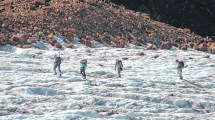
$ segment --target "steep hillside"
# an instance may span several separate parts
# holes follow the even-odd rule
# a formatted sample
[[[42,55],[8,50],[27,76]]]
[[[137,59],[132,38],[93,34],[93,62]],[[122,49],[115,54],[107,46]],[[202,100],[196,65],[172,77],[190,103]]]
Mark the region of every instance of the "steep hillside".
[[[124,9],[124,8],[109,2],[105,2],[97,0],[91,0],[83,1],[79,0],[73,1],[51,0],[15,0],[17,1],[9,0],[2,1],[0,6],[1,10],[0,16],[1,29],[0,27],[1,33],[0,34],[1,44],[9,43],[17,46],[26,48],[31,47],[32,43],[39,39],[45,42],[48,42],[61,49],[61,45],[53,43],[53,34],[61,38],[67,43],[73,43],[73,36],[78,36],[83,44],[91,47],[91,41],[95,40],[104,43],[109,46],[116,47],[124,47],[128,42],[137,45],[145,45],[148,43],[152,43],[156,39],[158,42],[160,48],[169,49],[173,45],[180,47],[182,49],[186,50],[188,46],[192,47],[194,43],[198,44],[194,47],[198,50],[206,51],[209,47],[215,54],[215,44],[211,43],[207,44],[211,39],[202,37],[193,33],[188,29],[176,28],[167,24],[152,20],[148,14],[136,12],[131,10]]]

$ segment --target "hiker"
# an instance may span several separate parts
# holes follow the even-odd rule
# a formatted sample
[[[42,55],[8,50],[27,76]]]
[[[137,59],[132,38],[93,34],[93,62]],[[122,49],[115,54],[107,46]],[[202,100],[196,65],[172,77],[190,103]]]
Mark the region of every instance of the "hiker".
[[[183,79],[182,73],[182,69],[186,66],[184,66],[184,62],[182,60],[176,59],[176,63],[178,64],[177,68],[177,72],[179,75],[180,79]]]
[[[61,75],[61,71],[60,67],[62,59],[60,56],[55,55],[54,58],[55,56],[54,60],[55,58],[54,65],[54,73],[55,71],[54,75],[57,75],[56,68],[58,68],[59,74],[59,78]]]
[[[117,69],[118,77],[120,78],[121,77],[121,73],[123,66],[122,61],[118,59],[117,58],[115,65],[115,72]]]
[[[84,59],[80,61],[81,65],[80,63],[80,72],[82,75],[84,79],[86,79],[86,75],[85,71],[87,66],[87,61],[88,60]]]

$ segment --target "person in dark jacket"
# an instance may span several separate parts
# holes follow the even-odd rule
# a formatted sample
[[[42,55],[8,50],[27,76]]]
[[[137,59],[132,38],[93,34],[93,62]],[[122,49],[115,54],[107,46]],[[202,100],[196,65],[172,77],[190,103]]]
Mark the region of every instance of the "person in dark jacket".
[[[54,75],[57,75],[56,68],[58,68],[59,74],[59,78],[61,75],[61,66],[60,68],[62,59],[60,56],[55,55],[54,58]]]
[[[118,76],[120,79],[121,75],[121,71],[123,70],[123,65],[121,60],[117,59],[115,65],[115,72],[117,70]]]
[[[176,63],[178,64],[177,68],[177,72],[179,75],[180,79],[183,79],[182,70],[185,66],[183,61],[181,60],[176,59]]]

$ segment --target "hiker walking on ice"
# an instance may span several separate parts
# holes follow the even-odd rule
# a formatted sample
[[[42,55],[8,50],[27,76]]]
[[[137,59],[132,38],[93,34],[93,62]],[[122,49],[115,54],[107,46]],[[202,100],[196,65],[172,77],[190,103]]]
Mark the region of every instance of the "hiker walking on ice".
[[[59,74],[59,78],[61,75],[61,71],[60,67],[62,59],[60,56],[55,55],[54,58],[54,69],[53,67],[54,71],[54,75],[57,75],[56,68],[58,68]]]
[[[86,79],[86,75],[85,71],[87,66],[87,61],[88,60],[84,59],[80,61],[81,65],[80,63],[80,73],[81,73],[83,78]]]
[[[121,60],[117,59],[115,65],[115,72],[117,70],[118,76],[120,79],[121,75],[121,71],[123,70],[123,65]]]
[[[182,78],[183,80],[182,69],[186,67],[184,64],[184,62],[182,60],[176,59],[176,63],[178,64],[177,68],[177,72],[181,80]]]

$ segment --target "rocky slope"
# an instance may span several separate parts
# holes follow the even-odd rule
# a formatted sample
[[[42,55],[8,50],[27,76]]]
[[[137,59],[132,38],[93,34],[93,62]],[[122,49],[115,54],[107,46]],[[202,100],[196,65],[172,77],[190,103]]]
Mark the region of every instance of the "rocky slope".
[[[181,49],[186,50],[189,46],[193,47],[198,50],[206,51],[209,50],[215,54],[215,45],[209,37],[202,37],[190,31],[190,29],[185,28],[183,29],[174,27],[167,24],[152,20],[148,14],[136,12],[134,11],[125,9],[110,2],[105,2],[97,0],[88,0],[84,1],[80,0],[69,1],[63,0],[33,0],[35,1],[27,0],[3,0],[0,5],[0,34],[1,44],[7,44],[7,43],[21,47],[26,48],[32,47],[32,43],[38,40],[48,42],[59,49],[62,45],[53,40],[53,35],[60,37],[63,40],[72,48],[73,37],[78,36],[83,44],[90,46],[93,40],[98,41],[112,47],[123,47],[129,43],[137,45],[148,45],[149,43],[148,49],[152,49],[152,43],[156,40],[159,45],[159,48],[166,49],[170,49],[173,44]]]

